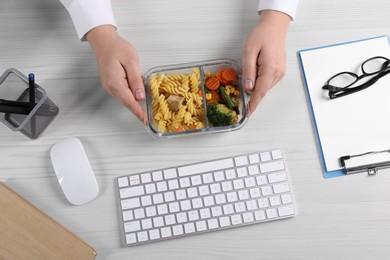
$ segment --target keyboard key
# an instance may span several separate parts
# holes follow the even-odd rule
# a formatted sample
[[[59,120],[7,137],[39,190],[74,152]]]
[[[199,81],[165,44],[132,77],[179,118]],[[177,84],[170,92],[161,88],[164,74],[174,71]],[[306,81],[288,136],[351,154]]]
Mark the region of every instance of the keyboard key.
[[[249,160],[250,164],[252,164],[259,163],[260,161],[259,154],[253,154],[249,155]]]
[[[256,183],[255,178],[251,177],[250,178],[246,178],[244,181],[245,183],[245,187],[249,188],[252,187],[256,186]]]
[[[144,194],[144,187],[142,186],[136,186],[134,187],[124,188],[120,190],[120,197],[122,198],[126,198],[139,196]]]
[[[286,205],[288,206],[283,206],[278,208],[279,217],[280,216],[282,217],[290,215],[294,215],[295,213],[294,207],[291,205]]]
[[[213,181],[213,175],[210,173],[206,173],[208,174],[204,174],[203,177],[203,183],[208,184],[208,183],[212,183]]]
[[[244,165],[247,165],[248,163],[248,157],[246,156],[238,156],[240,157],[236,157],[234,160],[237,167]]]
[[[224,172],[220,171],[216,172],[214,172],[214,177],[215,181],[223,181],[225,178]]]
[[[120,217],[126,245],[131,246],[183,235],[207,232],[227,228],[291,217],[296,214],[288,181],[288,174],[285,167],[282,151],[277,149],[267,151],[237,156],[147,172],[118,177],[115,183],[117,190],[116,194],[120,202],[121,213]]]
[[[286,172],[282,171],[283,172],[271,173],[273,174],[268,174],[268,177],[269,183],[273,183],[277,182],[286,181],[287,179],[287,177]]]
[[[136,219],[140,219],[145,217],[145,212],[143,208],[138,208],[140,209],[135,209],[134,212],[134,218]]]
[[[262,152],[261,154],[260,152],[260,157],[262,162],[270,161],[271,160],[271,156],[270,152]]]
[[[283,194],[282,196],[281,194],[282,203],[285,204],[292,203],[292,198],[290,194]]]
[[[146,216],[148,217],[152,217],[157,215],[156,207],[154,206],[150,206],[152,207],[148,207],[144,210],[146,211]]]
[[[251,201],[246,201],[246,204],[247,208],[249,211],[254,210],[258,208],[256,200],[249,200]]]
[[[159,181],[163,180],[163,178],[162,171],[155,171],[157,172],[152,172],[153,181]]]
[[[210,190],[208,185],[202,185],[204,186],[200,186],[199,189],[199,195],[202,196],[210,194]]]
[[[254,214],[256,220],[259,221],[264,220],[266,219],[265,214],[266,213],[262,210],[260,211],[255,211]]]
[[[281,184],[277,184],[273,185],[273,189],[275,194],[284,193],[282,192],[287,192],[289,191],[289,187],[288,183],[279,183]]]
[[[160,234],[158,229],[154,229],[149,231],[149,236],[151,240],[159,239],[160,238]]]
[[[147,241],[148,239],[148,235],[146,231],[141,231],[143,232],[138,232],[137,234],[137,238],[139,242]]]
[[[281,204],[281,200],[279,196],[273,196],[269,198],[270,202],[270,205],[273,206],[277,206]]]
[[[222,183],[222,189],[224,192],[233,190],[232,182],[230,181],[226,181]]]
[[[138,198],[133,198],[129,199],[126,199],[121,201],[121,206],[122,210],[125,210],[139,207],[140,205],[140,199]]]
[[[129,185],[128,178],[126,177],[120,177],[122,178],[118,178],[118,185],[120,188],[125,187]]]
[[[157,191],[159,192],[166,191],[168,190],[167,185],[168,184],[164,181],[160,182],[158,182],[157,185]]]
[[[175,180],[169,180],[168,182],[168,186],[169,190],[179,189],[177,188],[179,188],[179,184],[178,180],[174,179]]]
[[[163,197],[163,195],[159,193],[160,194],[154,194],[152,198],[153,198],[153,200],[154,204],[158,204],[164,202]]]
[[[194,175],[196,176],[192,176],[191,179],[192,185],[194,186],[202,184],[202,180],[200,175]]]
[[[174,214],[170,214],[172,215],[167,215],[164,217],[165,221],[166,226],[167,225],[171,225],[176,224],[176,219]]]
[[[229,180],[237,178],[236,177],[236,171],[233,169],[229,169],[231,170],[228,170],[225,172],[226,178],[227,179]]]
[[[260,189],[258,188],[252,188],[254,189],[250,189],[250,197],[253,198],[257,198],[261,196],[260,191]]]
[[[237,225],[242,223],[241,215],[240,214],[236,214],[236,215],[231,216],[231,221],[233,225]]]
[[[165,180],[175,178],[177,177],[176,169],[174,168],[172,169],[167,169],[163,171],[164,177],[164,179],[167,179]]]
[[[150,219],[143,219],[141,222],[142,229],[149,229],[153,227],[152,222],[152,220]]]
[[[240,177],[246,177],[248,175],[247,168],[245,167],[240,167],[242,168],[238,168],[237,171],[237,176]]]
[[[196,210],[192,210],[188,212],[188,217],[189,221],[191,221],[198,220],[199,218],[199,212]]]
[[[219,218],[221,228],[222,227],[230,226],[231,225],[230,218],[226,216],[224,217]]]
[[[216,184],[212,184],[211,183],[210,188],[211,193],[217,193],[221,192],[221,187],[219,183],[214,183]]]
[[[210,219],[207,221],[209,229],[215,229],[219,227],[218,220],[216,219]]]
[[[153,219],[153,223],[154,227],[160,227],[164,225],[163,217],[159,216],[160,217],[154,217]]]
[[[155,193],[156,191],[156,187],[154,183],[149,184],[145,185],[145,190],[147,194]]]
[[[137,236],[133,233],[129,234],[126,234],[126,243],[128,244],[132,244],[137,242],[136,237]]]
[[[273,150],[272,153],[272,157],[274,160],[281,159],[282,157],[282,151],[280,150]]]
[[[204,209],[200,209],[199,214],[200,212],[200,218],[202,219],[209,218],[211,217],[211,213],[209,208],[202,208]]]
[[[248,169],[249,175],[254,175],[259,174],[259,170],[258,165],[252,165],[248,166]]]
[[[203,198],[204,202],[204,205],[207,207],[215,205],[214,198],[213,196],[208,196]]]
[[[183,227],[182,225],[177,225],[172,227],[173,232],[173,236],[174,234],[175,236],[184,234]]]
[[[150,195],[146,196],[141,197],[141,202],[142,206],[148,206],[152,204],[152,199]]]
[[[123,211],[122,216],[123,214],[123,221],[128,221],[133,219],[134,218],[133,213],[133,211],[131,210],[126,210],[128,211]]]
[[[252,212],[247,212],[249,213],[245,213],[241,216],[243,216],[243,222],[245,223],[249,223],[254,221],[254,217]]]
[[[207,226],[206,221],[200,221],[196,222],[196,227],[197,231],[203,231],[207,230]]]
[[[130,185],[136,185],[140,184],[140,176],[138,175],[132,175],[130,176],[129,177]]]
[[[207,162],[192,165],[179,167],[178,172],[180,177],[196,174],[206,172],[211,172],[229,168],[231,168],[234,166],[233,161],[233,159],[229,158],[228,159],[224,159]]]
[[[279,160],[281,161],[274,161],[266,163],[264,163],[260,164],[260,169],[261,173],[267,173],[269,172],[283,170],[285,168],[284,165],[283,161]]]
[[[176,216],[177,218],[177,222],[179,223],[183,223],[187,222],[188,218],[187,219],[187,214],[184,212],[180,213],[179,212]]]
[[[267,196],[272,194],[272,190],[271,186],[263,186],[261,189],[263,196]]]
[[[151,174],[149,173],[144,173],[146,174],[142,174],[141,177],[141,182],[144,183],[148,183],[152,181],[151,176]]]
[[[177,200],[181,200],[187,198],[187,195],[185,190],[183,189],[179,190],[176,190],[176,198]]]
[[[221,216],[222,214],[222,208],[219,206],[215,206],[217,207],[212,207],[211,209],[213,218],[214,217]]]
[[[141,228],[140,221],[133,221],[129,222],[126,222],[124,225],[125,232],[127,233],[140,230]]]
[[[194,223],[187,223],[185,224],[184,225],[184,231],[186,234],[195,232],[195,227]]]
[[[268,219],[276,218],[278,216],[277,213],[277,212],[275,208],[271,208],[266,210],[266,214]]]
[[[161,229],[161,237],[163,238],[170,237],[172,236],[172,232],[170,227],[165,227]]]

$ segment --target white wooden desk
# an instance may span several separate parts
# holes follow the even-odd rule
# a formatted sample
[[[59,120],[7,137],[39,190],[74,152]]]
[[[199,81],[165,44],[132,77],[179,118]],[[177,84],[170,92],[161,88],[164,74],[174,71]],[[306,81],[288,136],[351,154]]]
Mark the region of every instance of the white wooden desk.
[[[103,91],[100,85],[94,56],[88,44],[78,40],[69,15],[59,2],[54,0],[2,0],[0,10],[0,71],[14,67],[26,74],[34,72],[38,84],[45,88],[49,96],[60,108],[60,114],[39,139],[33,141],[0,125],[0,179],[49,215],[94,247],[100,259],[390,259],[390,170],[385,170],[372,177],[362,174],[324,180],[316,146],[296,53],[300,49],[388,34],[390,30],[390,4],[387,0],[301,1],[296,19],[291,24],[287,40],[287,75],[266,97],[243,129],[231,133],[166,140],[158,140],[150,136],[144,127],[123,107]],[[119,225],[113,178],[121,175],[265,149],[283,147],[286,156],[299,215],[291,219],[129,248],[120,248]],[[120,33],[135,46],[139,54],[143,73],[153,66],[220,58],[230,58],[240,62],[243,39],[257,19],[257,0],[237,1],[231,0],[199,1],[127,1],[113,0],[113,7]],[[69,204],[61,191],[51,165],[49,150],[54,143],[68,136],[77,136],[82,140],[98,180],[101,190],[97,199],[85,205],[76,207]]]

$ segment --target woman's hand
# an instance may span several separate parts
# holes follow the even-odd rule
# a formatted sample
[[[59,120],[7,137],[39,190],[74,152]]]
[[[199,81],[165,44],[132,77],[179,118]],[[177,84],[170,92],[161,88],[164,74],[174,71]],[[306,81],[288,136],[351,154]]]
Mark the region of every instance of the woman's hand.
[[[243,73],[242,77],[244,89],[252,95],[248,104],[248,110],[247,117],[249,117],[259,104],[268,91],[280,80],[282,79],[285,73],[285,42],[288,26],[291,20],[290,16],[277,11],[267,10],[261,12],[258,22],[253,28],[249,34],[244,44],[242,61]]]
[[[145,90],[139,68],[139,59],[135,48],[118,34],[113,26],[109,25],[104,25],[92,29],[87,35],[87,39],[90,43],[95,53],[97,60],[102,87],[110,94],[118,100],[130,110],[142,122],[144,122],[145,114],[139,102],[145,98]]]

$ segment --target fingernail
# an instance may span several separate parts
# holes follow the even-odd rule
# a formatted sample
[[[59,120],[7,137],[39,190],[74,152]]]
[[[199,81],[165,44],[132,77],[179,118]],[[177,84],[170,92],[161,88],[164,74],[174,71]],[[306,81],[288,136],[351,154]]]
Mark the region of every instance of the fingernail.
[[[136,99],[139,100],[143,99],[145,98],[144,91],[141,89],[137,89],[135,92]]]
[[[253,84],[252,80],[248,79],[246,81],[245,79],[244,86],[245,90],[252,90],[253,88]]]

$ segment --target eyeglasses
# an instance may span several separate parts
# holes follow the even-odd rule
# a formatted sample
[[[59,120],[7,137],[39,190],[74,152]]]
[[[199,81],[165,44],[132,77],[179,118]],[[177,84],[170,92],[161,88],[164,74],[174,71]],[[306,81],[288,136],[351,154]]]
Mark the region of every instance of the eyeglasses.
[[[369,87],[376,83],[379,79],[386,75],[390,73],[390,61],[388,58],[380,56],[375,56],[364,61],[361,66],[362,75],[358,75],[352,72],[341,72],[331,77],[321,89],[328,90],[329,99],[333,99],[351,94],[360,91]],[[371,76],[373,77],[358,86],[356,83],[365,78]]]

